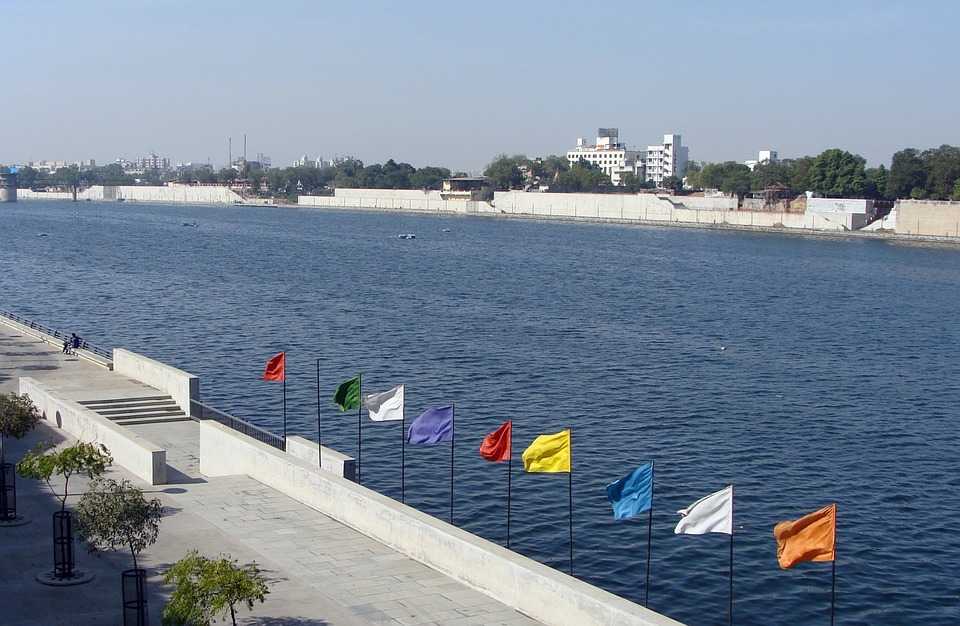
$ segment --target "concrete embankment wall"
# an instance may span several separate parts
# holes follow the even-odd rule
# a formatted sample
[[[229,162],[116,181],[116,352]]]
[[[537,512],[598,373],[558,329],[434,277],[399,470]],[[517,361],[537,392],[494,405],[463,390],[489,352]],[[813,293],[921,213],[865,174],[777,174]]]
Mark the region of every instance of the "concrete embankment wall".
[[[216,204],[233,204],[244,201],[243,197],[226,187],[202,187],[186,185],[146,186],[101,186],[97,185],[85,189],[77,193],[77,200],[106,201],[121,200],[137,202]],[[20,190],[20,198],[26,200],[40,199],[51,200],[73,200],[72,192],[40,192],[28,190]]]
[[[298,203],[302,206],[453,213],[636,223],[698,225],[703,226],[769,229],[795,229],[825,231],[849,231],[862,227],[866,220],[861,216],[842,214],[829,215],[782,212],[737,211],[735,197],[660,196],[651,194],[587,194],[508,192],[496,192],[492,203],[460,200],[442,200],[439,192],[400,190],[354,189],[344,190],[336,189],[336,196],[299,196]]]
[[[948,237],[955,238],[960,237],[960,202],[940,201],[901,200],[896,203],[896,233],[901,234],[938,237]]]
[[[169,394],[186,415],[191,415],[191,400],[199,400],[199,378],[189,373],[125,349],[115,348],[113,352],[113,368],[115,372],[146,384]]]
[[[207,476],[247,475],[455,579],[460,581],[537,620],[558,626],[666,626],[680,623],[534,561],[354,483],[316,469],[314,465],[231,430],[218,423],[207,421],[200,424],[200,472]]]
[[[312,466],[321,467],[321,460],[319,455],[322,454],[322,469],[351,481],[356,481],[356,460],[335,450],[325,447],[319,447],[318,444],[300,436],[288,436],[286,442],[286,453]]]
[[[63,339],[55,337],[40,330],[0,315],[0,323],[43,342],[57,347],[58,349],[62,347]],[[78,357],[104,368],[109,369],[113,369],[112,361],[90,351],[83,349],[78,349],[73,351]]]
[[[166,484],[166,451],[156,446],[129,430],[114,423],[76,402],[60,398],[47,387],[30,377],[20,377],[19,382],[19,393],[28,395],[47,420],[52,422],[78,440],[103,444],[107,447],[115,462],[127,469],[146,482],[152,485]]]

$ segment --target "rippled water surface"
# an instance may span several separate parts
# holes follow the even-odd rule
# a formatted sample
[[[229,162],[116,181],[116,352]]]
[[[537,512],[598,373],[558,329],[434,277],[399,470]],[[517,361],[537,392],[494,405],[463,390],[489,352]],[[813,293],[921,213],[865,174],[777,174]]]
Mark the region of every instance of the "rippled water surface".
[[[475,452],[482,436],[506,419],[514,419],[517,453],[537,434],[574,426],[576,575],[637,602],[643,599],[647,522],[614,523],[603,487],[644,460],[656,459],[650,607],[697,626],[726,623],[729,543],[726,536],[674,536],[675,511],[731,482],[735,485],[735,589],[738,624],[824,624],[829,619],[830,565],[810,563],[782,572],[776,564],[772,525],[836,501],[839,507],[838,620],[847,624],[960,624],[960,365],[960,250],[857,240],[467,218],[267,209],[23,202],[0,206],[0,306],[104,345],[129,347],[201,375],[204,397],[217,406],[277,431],[281,422],[281,388],[258,380],[266,358],[280,349],[288,352],[288,414],[291,431],[316,438],[316,362],[319,358],[324,442],[352,455],[356,450],[356,415],[339,415],[329,401],[336,382],[362,371],[365,391],[405,382],[408,417],[432,404],[456,402],[456,523],[495,542],[505,540],[505,466],[485,464]],[[567,569],[567,476],[524,475],[514,465],[512,547],[559,569]],[[445,519],[449,513],[449,447],[407,448],[406,501]],[[363,478],[366,485],[399,498],[400,425],[363,424]],[[416,232],[416,240],[398,240],[400,232]]]

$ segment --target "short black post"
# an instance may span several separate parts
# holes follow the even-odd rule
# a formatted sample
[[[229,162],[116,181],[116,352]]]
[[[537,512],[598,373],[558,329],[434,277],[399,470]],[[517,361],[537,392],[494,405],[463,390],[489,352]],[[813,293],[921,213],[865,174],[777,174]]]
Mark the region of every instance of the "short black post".
[[[72,578],[74,574],[74,551],[72,531],[72,515],[70,511],[58,511],[53,514],[54,554],[54,577],[58,579],[65,579]]]
[[[122,588],[123,622],[124,626],[148,626],[148,619],[147,600],[145,591],[146,579],[146,572],[141,568],[122,571]]]
[[[16,496],[15,471],[15,466],[10,463],[3,463],[0,467],[0,521],[12,521],[17,517]]]

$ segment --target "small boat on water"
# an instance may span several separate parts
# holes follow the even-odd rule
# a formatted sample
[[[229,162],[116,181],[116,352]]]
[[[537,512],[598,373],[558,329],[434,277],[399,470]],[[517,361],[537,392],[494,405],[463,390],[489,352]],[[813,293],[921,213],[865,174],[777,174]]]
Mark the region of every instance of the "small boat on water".
[[[403,239],[415,239],[416,235],[413,233],[400,233],[402,234],[398,234],[398,238]]]
[[[184,222],[183,221],[182,226],[187,227],[194,227],[194,228],[198,227],[198,223],[196,222]]]
[[[447,233],[451,232],[451,229],[449,228],[444,228],[443,227],[442,232]]]

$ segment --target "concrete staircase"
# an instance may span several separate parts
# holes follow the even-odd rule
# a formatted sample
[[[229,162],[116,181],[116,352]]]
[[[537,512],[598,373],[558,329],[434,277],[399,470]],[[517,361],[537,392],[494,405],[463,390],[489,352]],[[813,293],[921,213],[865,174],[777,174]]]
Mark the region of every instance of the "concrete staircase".
[[[191,418],[185,414],[169,395],[150,396],[81,401],[80,404],[122,426],[187,421]]]

